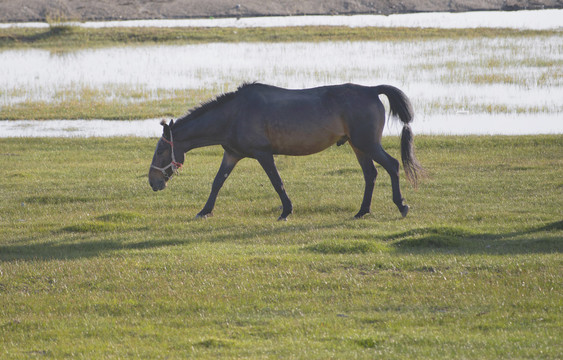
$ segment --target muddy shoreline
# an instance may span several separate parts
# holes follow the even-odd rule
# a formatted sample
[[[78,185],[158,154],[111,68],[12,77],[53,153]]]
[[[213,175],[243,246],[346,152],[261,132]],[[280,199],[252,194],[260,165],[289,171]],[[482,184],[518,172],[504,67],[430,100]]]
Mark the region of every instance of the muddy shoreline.
[[[274,16],[328,15],[379,14],[385,15],[403,13],[428,12],[502,11],[549,9],[554,8],[563,8],[563,0],[536,0],[532,1],[510,0],[397,0],[303,0],[299,1],[291,0],[205,0],[101,0],[97,1],[85,0],[56,0],[52,1],[36,0],[5,0],[0,2],[0,22],[63,21],[71,20],[81,21],[130,20],[161,19],[241,17]]]

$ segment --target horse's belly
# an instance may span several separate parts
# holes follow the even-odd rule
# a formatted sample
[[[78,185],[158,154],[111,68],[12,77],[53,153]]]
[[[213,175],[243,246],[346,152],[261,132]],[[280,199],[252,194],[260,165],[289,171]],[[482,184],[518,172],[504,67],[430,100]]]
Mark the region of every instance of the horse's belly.
[[[277,154],[292,155],[307,155],[319,152],[331,146],[344,135],[344,131],[329,131],[316,129],[316,131],[288,131],[280,130],[270,135],[270,140],[273,152]]]
[[[320,152],[333,144],[345,134],[343,121],[332,108],[326,107],[323,102],[315,98],[312,100],[307,98],[302,101],[291,101],[287,103],[277,103],[268,108],[261,118],[265,123],[266,134],[271,144],[274,153],[290,155],[306,155]]]

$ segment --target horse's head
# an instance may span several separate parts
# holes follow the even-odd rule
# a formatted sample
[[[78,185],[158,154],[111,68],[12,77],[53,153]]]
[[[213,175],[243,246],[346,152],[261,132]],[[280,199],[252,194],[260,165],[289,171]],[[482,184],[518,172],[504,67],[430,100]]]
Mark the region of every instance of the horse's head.
[[[164,120],[160,123],[163,127],[163,135],[158,141],[148,175],[150,185],[154,191],[163,190],[166,186],[167,181],[181,168],[184,160],[184,153],[177,148],[175,149],[172,131],[173,121],[172,119],[168,125]]]

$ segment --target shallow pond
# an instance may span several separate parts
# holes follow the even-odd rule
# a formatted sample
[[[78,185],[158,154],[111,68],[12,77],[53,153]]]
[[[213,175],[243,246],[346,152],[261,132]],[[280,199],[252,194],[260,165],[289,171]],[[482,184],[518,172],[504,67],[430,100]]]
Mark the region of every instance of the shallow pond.
[[[459,114],[441,115],[415,120],[412,126],[415,135],[523,135],[541,134],[563,134],[563,121],[559,115],[495,115],[491,116]],[[162,128],[159,124],[160,119],[150,119],[146,120],[125,121],[103,120],[57,120],[35,121],[24,120],[14,121],[0,121],[0,137],[107,137],[122,136],[155,137],[161,136]],[[401,126],[398,121],[391,121],[386,124],[384,131],[384,136],[396,136],[400,134]]]
[[[69,97],[97,94],[104,100],[131,102],[163,99],[176,89],[211,89],[217,93],[235,90],[241,82],[256,81],[289,88],[300,88],[351,82],[365,85],[390,84],[403,89],[412,100],[416,113],[415,128],[424,133],[464,134],[471,133],[487,134],[562,133],[563,111],[563,36],[514,37],[498,38],[383,42],[379,41],[299,43],[219,43],[176,46],[146,46],[81,50],[68,53],[53,53],[42,50],[8,50],[0,52],[0,107],[31,102],[63,102]],[[123,135],[152,136],[160,129],[141,131],[147,122],[111,124],[109,129],[103,129],[105,121],[73,124],[67,121],[37,123],[0,121],[0,136],[100,136]],[[101,130],[77,131],[87,127]],[[389,131],[399,131],[390,124]],[[517,18],[519,12],[509,14]]]

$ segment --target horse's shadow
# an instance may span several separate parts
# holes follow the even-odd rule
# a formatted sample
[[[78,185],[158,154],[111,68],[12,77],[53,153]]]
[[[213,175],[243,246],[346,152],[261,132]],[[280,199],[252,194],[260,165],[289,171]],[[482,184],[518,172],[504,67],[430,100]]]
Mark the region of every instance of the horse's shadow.
[[[386,242],[393,250],[391,254],[416,253],[474,254],[510,255],[514,254],[557,253],[563,252],[563,241],[562,236],[563,220],[522,230],[505,233],[480,233],[452,227],[431,227],[414,229],[394,234],[378,235],[366,240],[370,242]],[[101,239],[95,234],[82,234],[82,240],[69,242],[54,241],[37,243],[37,239],[23,239],[18,244],[0,245],[0,262],[17,261],[34,261],[67,260],[96,257],[118,251],[152,249],[176,246],[184,246],[197,242],[236,242],[253,241],[257,238],[273,236],[291,236],[322,228],[326,230],[341,228],[342,224],[337,222],[319,227],[318,224],[289,224],[284,227],[271,227],[258,231],[252,229],[241,232],[239,226],[237,234],[210,234],[198,240],[183,238],[161,239],[157,238],[133,242],[118,238],[112,239]],[[342,238],[341,242],[358,240]]]
[[[178,240],[161,240],[157,239],[135,242],[126,242],[119,239],[109,240],[103,240],[95,239],[93,234],[92,236],[84,236],[89,240],[69,243],[51,242],[11,245],[4,245],[0,246],[0,261],[38,261],[61,260],[71,260],[75,259],[96,257],[106,253],[124,250],[133,250],[157,248],[180,245],[186,243],[186,241]]]
[[[536,226],[521,230],[503,233],[481,233],[459,228],[445,227],[430,227],[411,230],[389,236],[386,240],[391,241],[394,249],[400,253],[440,253],[463,254],[487,254],[502,255],[536,253],[563,253],[563,221],[557,221],[540,226]]]

